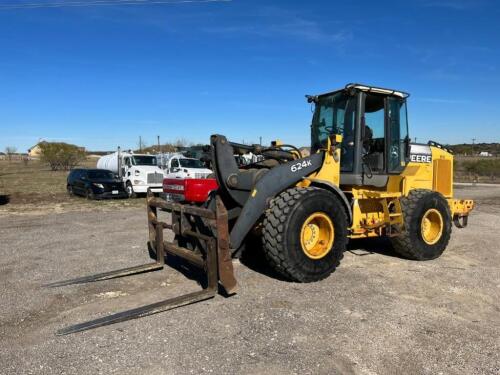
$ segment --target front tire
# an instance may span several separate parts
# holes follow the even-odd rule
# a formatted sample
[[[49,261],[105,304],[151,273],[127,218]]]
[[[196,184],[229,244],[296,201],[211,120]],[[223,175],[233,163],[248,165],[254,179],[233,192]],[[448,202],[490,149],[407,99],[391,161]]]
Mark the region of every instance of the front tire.
[[[404,230],[402,234],[391,239],[395,251],[408,259],[421,261],[434,259],[439,257],[445,250],[449,242],[452,229],[452,221],[450,209],[447,200],[439,193],[434,191],[422,189],[416,189],[411,191],[409,195],[401,200],[404,222]]]
[[[95,197],[94,193],[91,188],[88,188],[86,192],[86,198],[89,200],[94,200],[95,198]]]
[[[263,250],[271,266],[282,276],[292,281],[301,282],[311,282],[318,281],[327,277],[335,270],[343,256],[347,242],[347,216],[343,205],[335,195],[324,189],[309,187],[307,188],[292,188],[285,191],[272,200],[263,222]]]
[[[126,185],[126,191],[128,195],[129,198],[136,198],[137,196],[137,195],[134,190],[132,184],[129,182],[127,182]]]

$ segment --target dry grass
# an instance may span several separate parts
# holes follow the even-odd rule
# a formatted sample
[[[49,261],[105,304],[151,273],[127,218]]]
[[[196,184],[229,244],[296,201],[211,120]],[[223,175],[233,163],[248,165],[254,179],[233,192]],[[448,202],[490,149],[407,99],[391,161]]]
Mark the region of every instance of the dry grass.
[[[500,158],[496,157],[463,156],[455,155],[454,171],[455,181],[460,182],[470,182],[493,183],[498,183],[500,180]]]
[[[80,197],[70,197],[66,191],[66,185],[67,171],[51,171],[49,167],[37,161],[31,161],[26,165],[21,161],[2,161],[0,163],[0,212],[6,212],[11,213],[31,211],[36,212],[79,210],[112,209],[122,207],[135,207],[144,203],[142,199],[121,200],[89,201]],[[95,167],[96,159],[87,159],[81,167]]]

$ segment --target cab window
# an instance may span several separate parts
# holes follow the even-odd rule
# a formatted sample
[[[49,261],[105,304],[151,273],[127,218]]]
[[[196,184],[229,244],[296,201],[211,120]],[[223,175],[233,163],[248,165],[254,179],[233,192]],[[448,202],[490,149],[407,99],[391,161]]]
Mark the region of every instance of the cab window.
[[[406,163],[406,140],[408,136],[407,111],[406,106],[406,102],[404,99],[395,97],[388,97],[388,126],[389,136],[388,159],[388,168],[389,172],[400,172],[404,167]]]
[[[342,150],[340,169],[344,172],[348,172],[353,170],[354,158],[354,138],[356,106],[356,97],[347,95],[345,92],[339,92],[329,95],[320,97],[317,102],[311,126],[311,150],[313,153],[318,150],[326,147],[328,137],[333,134],[341,134],[343,138],[341,146]]]
[[[369,168],[370,172],[376,173],[380,173],[384,172],[385,168],[384,156],[385,152],[385,100],[384,96],[373,94],[367,94],[365,100],[364,127],[362,133],[363,163]]]

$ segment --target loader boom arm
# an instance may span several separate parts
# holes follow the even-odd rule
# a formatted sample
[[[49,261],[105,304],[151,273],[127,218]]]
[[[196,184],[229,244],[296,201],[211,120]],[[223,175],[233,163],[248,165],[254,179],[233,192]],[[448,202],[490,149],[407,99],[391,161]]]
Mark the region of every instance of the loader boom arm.
[[[269,200],[284,190],[320,169],[323,163],[324,153],[320,152],[304,158],[289,161],[270,169],[250,170],[242,170],[238,168],[234,157],[235,151],[231,142],[221,135],[212,135],[211,139],[213,167],[219,187],[218,193],[225,202],[226,207],[241,207],[241,211],[238,216],[236,221],[230,232],[230,245],[233,253],[241,246],[246,236],[265,210]]]

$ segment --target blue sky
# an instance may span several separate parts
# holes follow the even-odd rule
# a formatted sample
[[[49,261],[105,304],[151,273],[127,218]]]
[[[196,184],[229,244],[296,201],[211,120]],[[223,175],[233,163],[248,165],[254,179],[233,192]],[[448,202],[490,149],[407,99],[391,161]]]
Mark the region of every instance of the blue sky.
[[[139,135],[149,144],[155,143],[157,134],[164,141],[182,138],[206,144],[211,133],[222,133],[235,141],[258,142],[260,135],[265,143],[276,138],[298,145],[308,145],[311,110],[303,95],[330,91],[353,81],[405,90],[411,93],[409,105],[410,135],[420,141],[431,139],[444,143],[500,141],[500,100],[497,92],[500,85],[500,2],[494,0],[336,1],[258,1],[190,2],[163,4],[10,9],[1,8],[6,4],[55,2],[47,0],[0,0],[0,151],[11,144],[23,152],[40,138],[70,142],[95,150],[113,149],[117,146],[136,147]]]

